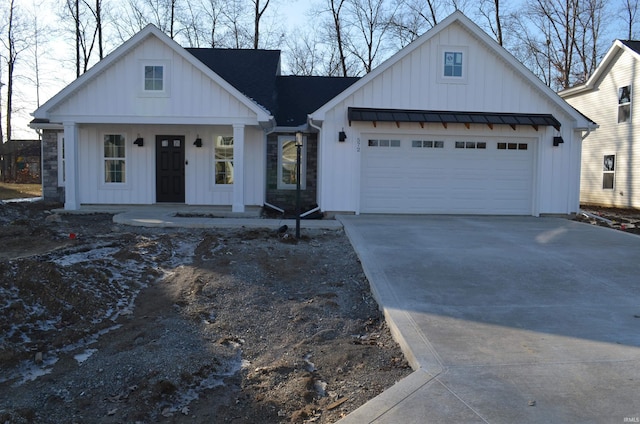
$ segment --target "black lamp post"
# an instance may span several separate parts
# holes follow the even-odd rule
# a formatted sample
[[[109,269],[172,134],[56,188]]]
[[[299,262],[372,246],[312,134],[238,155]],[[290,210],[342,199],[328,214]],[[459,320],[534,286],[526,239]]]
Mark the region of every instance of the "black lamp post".
[[[296,132],[296,239],[300,239],[300,226],[301,204],[301,185],[300,181],[301,175],[301,149],[303,141],[303,137],[301,132]]]

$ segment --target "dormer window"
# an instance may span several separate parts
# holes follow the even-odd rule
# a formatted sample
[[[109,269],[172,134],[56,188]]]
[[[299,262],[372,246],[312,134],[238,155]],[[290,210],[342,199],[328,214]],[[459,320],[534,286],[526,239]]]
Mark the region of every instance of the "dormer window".
[[[144,66],[144,91],[164,91],[164,66],[152,66]]]

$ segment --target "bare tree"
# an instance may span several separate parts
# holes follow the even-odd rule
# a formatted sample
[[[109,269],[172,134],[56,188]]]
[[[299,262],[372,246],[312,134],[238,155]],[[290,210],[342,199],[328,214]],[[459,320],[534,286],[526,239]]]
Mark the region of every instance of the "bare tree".
[[[519,38],[518,43],[523,48],[515,49],[516,56],[548,85],[556,90],[564,89],[586,80],[593,71],[601,54],[600,37],[603,31],[602,22],[604,12],[605,0],[537,0],[529,5],[524,11],[513,17],[514,22],[517,22]]]
[[[244,7],[244,2],[240,0],[229,0],[226,4],[223,10],[223,14],[226,29],[224,37],[228,40],[224,43],[229,47],[238,48],[247,48],[253,44],[250,40],[251,36],[248,36],[247,27],[245,20],[247,13]]]
[[[339,61],[342,73],[342,76],[348,76],[348,71],[345,50],[345,43],[343,39],[344,35],[342,17],[343,7],[345,6],[346,0],[326,0],[329,12],[331,13],[333,34],[331,38],[335,40],[335,46],[339,54]]]
[[[349,52],[359,60],[366,74],[371,72],[383,47],[394,16],[395,10],[387,10],[385,7],[386,2],[383,0],[352,0],[349,4],[348,11],[350,12],[351,26],[357,29],[358,38],[353,32],[347,42]]]
[[[6,119],[6,141],[12,141],[12,117],[14,110],[13,102],[14,90],[16,79],[16,66],[18,63],[20,55],[27,49],[28,43],[25,25],[15,0],[10,0],[7,27],[7,35],[3,43],[7,53],[7,72]]]
[[[92,55],[97,41],[100,60],[104,56],[102,36],[102,23],[101,0],[96,0],[95,7],[86,0],[66,0],[65,7],[65,16],[71,16],[74,23],[76,76],[77,78],[88,69],[92,59]]]
[[[578,24],[576,30],[575,39],[576,52],[578,59],[577,68],[574,68],[571,84],[584,83],[593,72],[597,66],[600,54],[600,43],[599,43],[604,13],[604,4],[603,0],[584,0],[578,16]]]
[[[488,24],[488,28],[491,32],[498,43],[501,47],[504,44],[502,28],[500,4],[500,0],[482,0],[479,5],[479,14],[485,18]]]
[[[626,38],[631,41],[634,37],[633,27],[635,23],[639,8],[639,0],[622,0],[622,7],[621,14],[624,20],[627,25],[627,34]]]
[[[259,49],[260,31],[260,23],[263,16],[266,10],[269,5],[271,0],[266,0],[263,6],[261,7],[261,0],[252,0],[254,8],[254,26],[253,49]]]
[[[298,32],[300,36],[288,39],[287,46],[288,69],[295,75],[306,76],[318,75],[323,72],[319,68],[323,65],[324,57],[324,50],[322,44],[318,39],[318,34],[315,32],[306,32],[302,33]]]

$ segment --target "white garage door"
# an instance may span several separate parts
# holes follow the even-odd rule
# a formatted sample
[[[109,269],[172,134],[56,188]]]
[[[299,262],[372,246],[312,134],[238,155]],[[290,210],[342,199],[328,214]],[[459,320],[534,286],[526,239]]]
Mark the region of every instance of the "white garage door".
[[[362,151],[361,213],[418,213],[530,215],[532,211],[533,187],[533,171],[535,143],[532,139],[499,139],[465,138],[450,139],[436,138],[378,137],[374,136],[364,140]]]

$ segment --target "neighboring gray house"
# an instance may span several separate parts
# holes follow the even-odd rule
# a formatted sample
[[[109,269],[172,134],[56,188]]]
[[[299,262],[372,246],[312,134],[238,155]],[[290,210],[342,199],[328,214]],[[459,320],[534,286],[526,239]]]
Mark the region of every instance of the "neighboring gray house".
[[[640,86],[640,41],[616,40],[593,74],[585,84],[562,91],[558,94],[578,110],[598,123],[599,129],[584,140],[583,145],[580,199],[585,204],[627,208],[640,208],[640,109],[634,107],[636,89]]]
[[[323,212],[497,214],[517,215],[568,214],[578,212],[581,138],[594,125],[554,93],[502,47],[460,12],[456,12],[361,79],[280,76],[279,52],[255,50],[184,49],[152,25],[144,29],[35,111],[31,127],[43,129],[45,149],[59,171],[45,182],[45,193],[64,195],[65,209],[77,209],[87,204],[156,204],[223,205],[238,213],[250,206],[268,205],[291,210],[295,188],[295,133],[303,133],[301,181],[307,209],[316,208]]]

